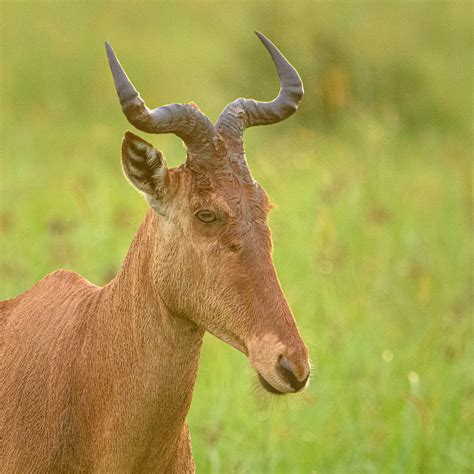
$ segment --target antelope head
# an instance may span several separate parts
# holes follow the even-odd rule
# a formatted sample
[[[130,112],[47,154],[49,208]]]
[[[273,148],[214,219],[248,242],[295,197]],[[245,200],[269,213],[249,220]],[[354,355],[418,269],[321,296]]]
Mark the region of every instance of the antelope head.
[[[267,192],[253,179],[247,164],[243,143],[243,132],[248,127],[279,122],[294,113],[303,94],[303,85],[297,72],[276,47],[262,34],[256,33],[272,57],[280,78],[281,88],[278,96],[271,102],[261,102],[241,98],[227,105],[214,125],[194,104],[172,104],[149,110],[124,71],[110,45],[106,44],[108,57],[120,103],[127,120],[138,129],[150,133],[173,133],[182,139],[187,149],[186,163],[174,169],[167,168],[164,156],[149,143],[127,131],[122,142],[122,165],[126,177],[145,197],[155,213],[154,256],[152,278],[156,294],[173,314],[190,320],[247,355],[264,388],[273,393],[279,394],[301,391],[307,384],[310,368],[307,351],[278,280],[272,260],[272,242],[267,220],[270,204]]]

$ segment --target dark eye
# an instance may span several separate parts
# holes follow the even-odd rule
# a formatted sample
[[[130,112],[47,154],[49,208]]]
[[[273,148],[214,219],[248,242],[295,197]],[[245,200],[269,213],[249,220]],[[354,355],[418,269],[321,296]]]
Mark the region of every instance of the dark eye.
[[[213,211],[207,210],[202,210],[196,213],[197,217],[203,222],[206,223],[210,223],[215,221],[216,219],[216,215]]]

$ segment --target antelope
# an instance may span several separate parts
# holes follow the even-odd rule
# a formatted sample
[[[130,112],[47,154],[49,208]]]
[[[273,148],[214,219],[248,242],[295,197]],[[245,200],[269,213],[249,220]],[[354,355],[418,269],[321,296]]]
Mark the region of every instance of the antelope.
[[[175,133],[184,143],[188,153],[184,164],[169,170],[163,154],[143,139],[127,131],[121,145],[122,168],[127,179],[146,198],[149,208],[116,278],[101,288],[73,272],[61,270],[49,274],[20,296],[0,302],[2,343],[1,372],[1,422],[3,442],[0,461],[2,473],[86,472],[91,473],[187,473],[195,471],[186,416],[190,407],[204,333],[208,331],[247,356],[265,390],[277,395],[298,392],[307,386],[310,369],[308,354],[276,274],[272,259],[272,242],[267,220],[270,204],[266,191],[253,179],[246,160],[242,134],[247,127],[276,123],[295,113],[304,87],[296,70],[269,39],[257,32],[276,66],[282,88],[274,101],[264,102],[240,98],[227,105],[214,125],[194,104],[171,104],[149,110],[122,68],[111,46],[106,42],[108,60],[123,113],[131,124],[145,133]]]

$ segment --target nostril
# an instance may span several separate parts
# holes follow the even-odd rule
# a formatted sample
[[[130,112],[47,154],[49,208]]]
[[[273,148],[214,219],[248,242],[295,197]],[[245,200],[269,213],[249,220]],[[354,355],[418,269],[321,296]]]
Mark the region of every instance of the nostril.
[[[309,374],[301,381],[297,378],[290,363],[284,356],[280,356],[279,363],[279,368],[280,372],[283,377],[290,385],[295,391],[299,391],[304,388],[306,384],[309,377]]]

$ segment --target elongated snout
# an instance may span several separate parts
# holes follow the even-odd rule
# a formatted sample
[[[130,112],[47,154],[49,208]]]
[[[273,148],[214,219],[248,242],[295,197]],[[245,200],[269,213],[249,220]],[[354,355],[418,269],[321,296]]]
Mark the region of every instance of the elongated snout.
[[[261,385],[268,391],[275,394],[282,394],[298,392],[304,389],[308,383],[310,372],[310,366],[307,348],[299,338],[287,346],[273,335],[267,335],[262,338],[254,338],[249,345],[249,359],[258,374]]]

